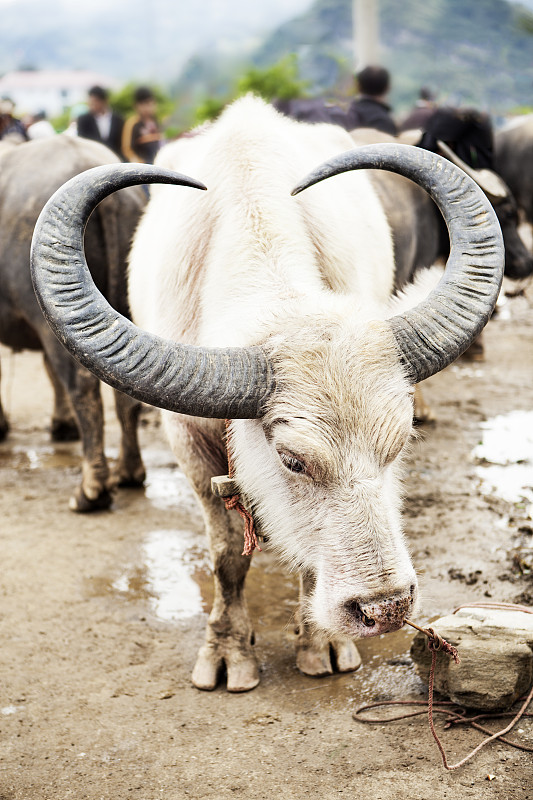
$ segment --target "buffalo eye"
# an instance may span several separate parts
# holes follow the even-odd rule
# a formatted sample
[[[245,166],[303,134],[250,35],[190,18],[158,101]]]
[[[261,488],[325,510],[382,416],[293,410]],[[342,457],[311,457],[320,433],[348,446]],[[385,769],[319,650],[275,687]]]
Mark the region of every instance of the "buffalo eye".
[[[307,470],[305,464],[293,455],[289,453],[281,451],[278,454],[283,465],[290,471],[297,474],[305,474]]]

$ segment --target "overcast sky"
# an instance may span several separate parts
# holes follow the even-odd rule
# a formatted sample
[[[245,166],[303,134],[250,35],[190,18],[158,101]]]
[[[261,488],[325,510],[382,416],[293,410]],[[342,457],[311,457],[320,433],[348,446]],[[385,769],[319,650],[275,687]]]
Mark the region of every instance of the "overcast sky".
[[[206,5],[222,13],[238,17],[256,16],[258,9],[263,8],[265,21],[270,17],[275,21],[292,17],[311,5],[312,0],[256,0],[193,0],[200,15]],[[128,0],[90,0],[90,5],[93,9],[110,7],[125,4]],[[58,0],[70,13],[83,13],[84,5],[77,0]],[[191,9],[191,0],[176,0],[175,4],[176,12],[179,16],[180,6]],[[0,5],[24,6],[24,0],[0,0]],[[146,0],[147,7],[151,5],[150,0]]]
[[[271,30],[281,23],[298,15],[312,4],[313,0],[88,0],[0,0],[0,73],[28,65],[40,68],[94,68],[94,62],[100,59],[100,70],[119,78],[165,79],[177,75],[185,62],[196,52],[214,47],[229,53],[245,52],[253,47]]]

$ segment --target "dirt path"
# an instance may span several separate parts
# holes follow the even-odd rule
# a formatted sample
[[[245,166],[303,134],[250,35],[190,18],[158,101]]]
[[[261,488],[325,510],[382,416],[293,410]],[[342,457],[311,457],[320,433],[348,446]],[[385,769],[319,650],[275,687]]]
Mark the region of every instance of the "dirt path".
[[[51,398],[38,355],[11,355],[2,349],[3,395],[12,425],[11,437],[0,446],[0,541],[2,560],[0,622],[2,679],[0,687],[0,800],[114,799],[243,798],[257,800],[349,797],[376,800],[439,800],[443,798],[533,798],[533,756],[500,745],[490,746],[459,772],[445,773],[424,719],[366,728],[353,720],[350,712],[363,700],[424,696],[408,655],[411,635],[403,631],[360,644],[364,666],[354,674],[315,680],[299,675],[294,667],[292,621],[296,597],[295,582],[267,551],[254,559],[247,593],[256,625],[257,651],[262,667],[262,682],[255,691],[242,695],[197,692],[190,684],[190,673],[202,638],[211,589],[199,511],[182,475],[176,469],[153,413],[141,431],[149,477],[145,491],[121,491],[111,513],[77,517],[67,510],[68,495],[78,478],[78,444],[51,446],[48,435]],[[431,380],[424,391],[439,419],[415,444],[408,464],[406,526],[420,580],[424,620],[446,612],[462,602],[484,600],[533,602],[533,581],[526,571],[532,560],[531,509],[533,494],[519,488],[533,484],[527,425],[533,430],[533,318],[530,299],[513,299],[486,332],[486,362],[456,365]],[[456,730],[443,736],[451,759],[457,759],[479,741],[477,734]],[[490,428],[503,429],[503,461],[514,462],[498,469],[491,464]],[[117,424],[108,412],[109,453],[117,447]],[[525,721],[518,736],[533,745],[533,721]],[[484,438],[486,450],[473,451]]]

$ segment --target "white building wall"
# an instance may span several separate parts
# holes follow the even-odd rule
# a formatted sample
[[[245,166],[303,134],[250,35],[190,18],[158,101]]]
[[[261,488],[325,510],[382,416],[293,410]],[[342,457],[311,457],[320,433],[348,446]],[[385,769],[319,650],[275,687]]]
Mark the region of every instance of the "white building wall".
[[[115,89],[120,86],[120,82],[107,76],[87,71],[22,71],[8,73],[0,79],[0,97],[8,97],[16,104],[15,114],[19,116],[44,110],[48,117],[59,116],[67,107],[86,101],[88,89],[94,85],[100,85],[109,89]]]

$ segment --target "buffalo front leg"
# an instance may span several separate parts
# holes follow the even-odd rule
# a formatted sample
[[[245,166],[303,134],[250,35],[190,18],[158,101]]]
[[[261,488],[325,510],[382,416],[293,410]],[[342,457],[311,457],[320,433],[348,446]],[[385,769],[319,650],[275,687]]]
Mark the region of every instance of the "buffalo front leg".
[[[163,420],[170,443],[180,465],[190,482],[201,504],[208,537],[214,580],[214,600],[207,626],[205,643],[200,649],[192,676],[193,684],[199,689],[214,690],[225,667],[228,692],[240,692],[252,689],[259,683],[259,672],[252,645],[253,634],[244,594],[244,584],[252,557],[242,555],[244,541],[242,520],[236,511],[227,511],[222,501],[211,493],[211,477],[227,473],[228,468],[223,437],[224,426],[222,421],[204,421],[181,417],[165,412]]]
[[[76,441],[80,439],[80,435],[69,397],[64,384],[57,376],[52,367],[49,359],[45,352],[44,357],[44,365],[52,386],[54,394],[54,407],[51,428],[51,437],[53,441]]]
[[[215,688],[224,666],[227,676],[227,691],[240,692],[252,689],[259,683],[259,672],[252,645],[253,634],[244,594],[245,579],[252,557],[242,555],[243,545],[243,529],[242,520],[235,511],[227,512],[221,501],[217,500],[219,507],[211,509],[207,517],[207,529],[214,576],[214,600],[207,626],[205,645],[200,649],[192,677],[193,684],[199,689],[210,690]]]
[[[146,475],[140,452],[138,437],[138,423],[142,404],[119,391],[115,391],[115,407],[121,430],[121,441],[118,461],[113,476],[113,484],[123,487],[139,487],[143,485]]]
[[[308,621],[306,611],[315,583],[314,575],[310,572],[301,572],[300,577],[300,601],[298,615],[296,651],[296,662],[298,669],[306,675],[315,676],[321,676],[331,674],[336,670],[340,672],[354,671],[361,665],[361,658],[353,641],[350,637],[339,634],[331,635],[319,630]]]

